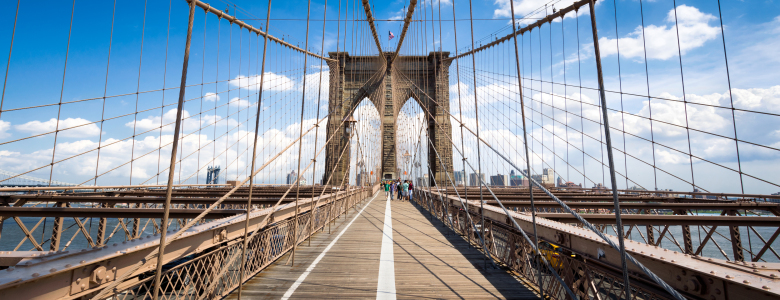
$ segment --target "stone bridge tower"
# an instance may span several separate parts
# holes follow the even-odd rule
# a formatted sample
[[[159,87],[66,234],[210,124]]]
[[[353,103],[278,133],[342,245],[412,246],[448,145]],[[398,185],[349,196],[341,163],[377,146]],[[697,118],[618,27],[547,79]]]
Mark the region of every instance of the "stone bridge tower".
[[[393,53],[389,52],[383,53],[385,60],[378,56],[351,56],[346,52],[330,52],[329,56],[338,62],[330,64],[330,79],[329,116],[327,128],[327,137],[337,130],[342,131],[336,135],[326,149],[326,158],[324,183],[332,176],[330,185],[338,185],[349,171],[349,148],[348,137],[343,126],[339,126],[363,99],[368,98],[380,114],[382,135],[381,172],[382,178],[399,178],[398,170],[401,166],[396,160],[396,131],[399,112],[407,100],[414,99],[421,107],[426,117],[428,126],[427,133],[434,145],[424,141],[428,146],[428,163],[434,175],[430,183],[445,186],[449,185],[446,172],[453,176],[452,148],[450,143],[452,131],[449,115],[449,65],[452,60],[444,60],[449,56],[449,52],[432,52],[426,56],[399,56],[392,60]],[[337,166],[339,156],[343,156]]]

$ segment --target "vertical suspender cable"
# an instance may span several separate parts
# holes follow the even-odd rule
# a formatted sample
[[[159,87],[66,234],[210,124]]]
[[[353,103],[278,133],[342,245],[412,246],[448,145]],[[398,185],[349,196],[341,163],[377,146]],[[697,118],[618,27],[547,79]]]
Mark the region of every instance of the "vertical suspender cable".
[[[476,78],[475,53],[472,56],[472,65],[474,93],[475,107],[476,130],[477,142],[476,140],[477,154],[478,173],[476,174],[477,178],[481,180],[482,173],[481,164],[480,139],[478,101],[476,85]],[[484,225],[484,204],[482,182],[479,186],[480,196],[480,204],[481,226],[481,239],[483,251],[487,251],[485,246],[484,233],[485,232]],[[473,24],[473,18],[472,1],[469,0],[469,8],[471,31],[471,39],[472,49],[474,49],[474,39],[473,35],[474,31]],[[484,266],[486,266],[486,256],[482,258]]]
[[[164,259],[164,255],[166,235],[172,192],[173,177],[175,173],[176,154],[178,147],[182,113],[184,102],[189,56],[194,18],[195,6],[195,1],[189,2],[189,14],[186,40],[179,93],[175,126],[174,131],[173,143],[171,153],[166,195],[163,218],[161,223],[159,251],[157,255],[157,267],[155,275],[155,282],[154,286],[153,299],[158,299],[158,290],[161,288],[160,281]]]
[[[456,68],[456,83],[458,94],[458,99],[459,117],[461,121],[463,118],[461,100],[460,70],[459,63],[459,59],[455,58]],[[461,159],[463,166],[461,178],[464,188],[464,198],[468,200],[468,188],[466,172],[466,159],[464,155],[461,155],[463,159]],[[453,16],[453,25],[455,48],[456,50],[455,57],[458,57],[458,49],[457,35],[456,18],[454,4],[454,0],[452,0]],[[463,126],[459,126],[461,135],[461,148],[465,150],[465,141],[463,129]],[[469,245],[471,245],[470,240],[470,236],[468,236],[469,241]],[[476,91],[476,86],[473,86],[474,90]]]
[[[524,172],[526,176],[530,176],[530,171],[531,169],[527,135],[527,130],[525,116],[525,109],[522,85],[522,79],[519,61],[517,42],[517,34],[513,34],[513,41],[515,52],[516,66],[517,70],[518,86],[521,108],[521,115],[522,121],[525,152],[526,159],[525,159],[528,172]],[[529,177],[529,194],[531,206],[531,212],[533,227],[534,241],[535,245],[538,245],[538,238],[536,217],[535,204],[532,185]],[[510,0],[510,6],[512,18],[512,29],[513,33],[516,33],[516,24],[513,0]],[[544,298],[544,290],[542,287],[542,274],[541,267],[538,276],[540,296]],[[541,254],[537,251],[537,255],[541,256]]]
[[[322,85],[323,62],[324,60],[320,58],[319,78],[318,93],[316,111],[316,120],[319,120],[320,112],[320,105]],[[315,129],[314,148],[314,152],[312,172],[312,179],[311,183],[312,187],[312,195],[313,197],[316,172],[316,155],[318,135],[319,125]],[[323,26],[321,40],[321,48],[320,55],[324,55],[324,34],[326,25],[327,15],[327,0],[325,0],[324,7]],[[313,232],[313,217],[309,219],[310,237]],[[311,201],[310,212],[314,212],[314,201]],[[309,246],[311,242],[311,239],[309,239]],[[319,196],[316,200],[319,201]]]
[[[257,106],[257,110],[253,146],[251,168],[251,172],[254,172],[256,163],[257,144],[259,129],[259,122],[262,108],[264,75],[265,73],[265,65],[268,43],[268,34],[264,34],[264,38],[263,55],[262,59]],[[255,176],[250,174],[249,183],[249,188],[246,211],[246,217],[244,227],[244,232],[242,252],[242,262],[240,265],[238,294],[237,295],[239,300],[241,299],[244,279],[246,259],[246,250],[248,246],[249,216],[251,209],[251,205]],[[272,1],[269,0],[268,5],[266,23],[265,28],[267,33],[270,21],[271,5]]]
[[[614,208],[616,220],[617,234],[619,243],[621,259],[621,264],[624,280],[624,288],[626,299],[631,300],[631,290],[627,266],[625,244],[619,199],[616,183],[616,176],[614,166],[614,161],[612,148],[612,144],[607,107],[601,62],[595,15],[594,0],[591,0],[589,7],[592,29],[594,49],[594,55],[596,60],[599,89],[599,94],[601,103],[601,107],[604,126],[604,131],[607,147],[608,162],[610,171],[611,186],[614,204]]]
[[[294,266],[295,252],[298,242],[298,221],[299,209],[298,205],[300,189],[300,178],[303,176],[300,174],[301,156],[303,140],[302,138],[303,134],[303,122],[305,107],[306,78],[307,70],[307,63],[308,55],[304,55],[302,90],[301,114],[300,121],[298,162],[296,182],[295,183],[296,187],[294,233],[294,242],[291,256],[292,258],[292,263]],[[309,24],[311,0],[308,1],[307,15],[306,38],[304,49],[308,50],[309,30]]]

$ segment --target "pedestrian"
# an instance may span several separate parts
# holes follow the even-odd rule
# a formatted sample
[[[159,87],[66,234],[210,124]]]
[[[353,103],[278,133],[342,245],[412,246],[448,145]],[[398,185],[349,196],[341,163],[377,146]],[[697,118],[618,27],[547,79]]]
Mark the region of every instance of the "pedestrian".
[[[413,200],[413,191],[414,187],[413,186],[412,181],[409,181],[409,188],[408,186],[409,194],[409,199],[410,201]]]
[[[397,187],[397,196],[399,200],[403,200],[402,195],[402,189],[401,187],[402,183],[400,179],[401,178],[399,178],[396,183]]]
[[[393,182],[390,184],[391,188],[390,194],[391,200],[395,200],[395,195],[397,190],[397,186],[395,182]]]
[[[409,185],[408,180],[405,180],[402,184],[401,191],[402,189],[402,195],[403,199],[408,201],[409,199]]]
[[[384,189],[387,200],[390,200],[390,194],[391,196],[390,189],[390,184],[387,182],[383,182],[382,184]]]

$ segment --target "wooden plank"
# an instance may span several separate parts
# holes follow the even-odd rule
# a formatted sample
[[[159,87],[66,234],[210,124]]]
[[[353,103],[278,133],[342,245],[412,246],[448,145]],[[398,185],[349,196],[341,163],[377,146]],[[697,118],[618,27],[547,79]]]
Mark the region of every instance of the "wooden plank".
[[[480,299],[539,299],[536,295],[517,278],[502,269],[493,269],[488,261],[488,269],[483,268],[483,255],[476,249],[470,247],[466,241],[452,232],[437,220],[430,221],[426,213],[409,202],[392,201],[392,206],[396,290],[398,299],[424,298],[435,299],[465,298]],[[296,299],[327,298],[376,298],[377,279],[386,201],[378,196],[355,221],[317,265],[291,296]],[[309,247],[305,241],[297,250],[295,266],[284,265],[288,258],[283,257],[244,285],[242,297],[248,299],[279,299],[351,219],[356,215],[353,209],[348,215],[334,223],[331,235],[326,232],[315,234]],[[234,291],[227,299],[235,299],[238,294]]]

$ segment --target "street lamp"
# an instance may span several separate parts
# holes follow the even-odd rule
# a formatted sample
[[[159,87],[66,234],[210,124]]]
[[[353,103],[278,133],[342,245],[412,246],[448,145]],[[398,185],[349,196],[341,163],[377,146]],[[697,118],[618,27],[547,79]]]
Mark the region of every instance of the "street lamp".
[[[405,159],[407,167],[409,164],[409,160],[411,156],[411,153],[410,155],[407,149],[403,155],[403,156]]]
[[[344,138],[346,139],[346,143],[345,147],[350,147],[350,140],[353,133],[354,128],[353,128],[357,122],[357,120],[351,115],[345,120],[346,124],[345,131],[346,135]],[[349,156],[347,156],[347,171],[346,169],[347,178],[349,178],[348,174],[349,174],[350,169]],[[345,185],[349,186],[349,181]],[[349,152],[347,155],[351,155]]]
[[[357,122],[357,121],[353,116],[349,116],[349,117],[345,122],[347,123],[346,126],[345,130],[347,135],[347,138],[350,138],[352,133],[353,128]]]

